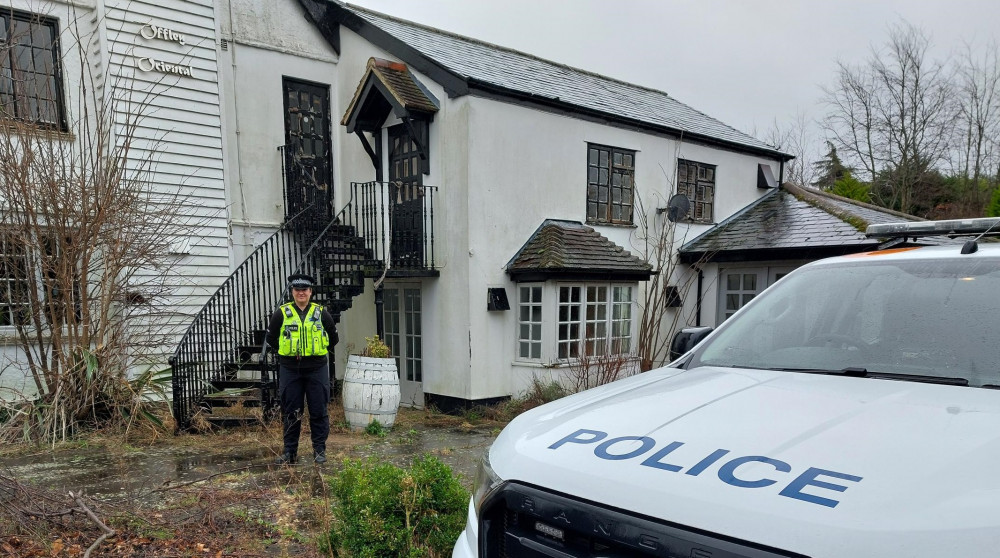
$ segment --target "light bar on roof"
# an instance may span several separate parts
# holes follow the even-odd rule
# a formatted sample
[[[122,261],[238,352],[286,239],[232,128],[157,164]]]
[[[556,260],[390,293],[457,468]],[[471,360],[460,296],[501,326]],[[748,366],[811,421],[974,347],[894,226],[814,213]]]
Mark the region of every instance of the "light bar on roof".
[[[1000,234],[1000,218],[977,218],[973,219],[965,219],[907,222],[869,225],[866,231],[866,237],[887,238],[941,236],[975,235],[987,233]]]

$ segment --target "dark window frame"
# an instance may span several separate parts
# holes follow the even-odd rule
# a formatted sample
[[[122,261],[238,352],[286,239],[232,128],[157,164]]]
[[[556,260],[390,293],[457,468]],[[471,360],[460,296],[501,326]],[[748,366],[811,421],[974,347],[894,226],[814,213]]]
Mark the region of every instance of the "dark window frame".
[[[10,9],[0,10],[0,119],[9,119],[33,124],[40,127],[66,132],[66,108],[63,93],[63,83],[60,50],[58,19]],[[50,90],[47,96],[37,90],[40,75],[45,88]],[[27,43],[22,39],[26,36],[19,30],[15,30],[19,26],[27,26]],[[30,69],[20,68],[26,61]],[[29,73],[34,79],[30,81],[26,78]],[[39,72],[37,64],[44,65]]]
[[[686,195],[690,203],[690,208],[686,220],[695,223],[714,223],[714,204],[716,189],[716,175],[717,165],[713,165],[684,159],[678,159],[677,168],[677,193]]]
[[[587,202],[586,207],[587,223],[592,224],[633,225],[635,189],[635,167],[636,151],[592,143],[587,143]]]
[[[0,327],[28,327],[32,325],[34,313],[39,312],[44,323],[49,326],[61,326],[71,319],[71,307],[73,319],[78,320],[82,318],[82,284],[79,271],[75,272],[72,282],[72,292],[60,288],[53,267],[62,264],[59,254],[60,246],[50,232],[39,239],[28,241],[16,234],[0,230]],[[65,240],[67,246],[72,244],[73,238],[68,236]]]

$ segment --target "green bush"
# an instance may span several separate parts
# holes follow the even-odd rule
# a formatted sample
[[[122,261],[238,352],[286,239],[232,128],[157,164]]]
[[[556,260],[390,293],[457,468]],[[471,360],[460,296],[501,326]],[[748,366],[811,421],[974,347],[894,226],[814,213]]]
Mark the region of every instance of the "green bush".
[[[871,203],[871,194],[868,184],[860,181],[850,175],[850,173],[845,172],[843,176],[834,182],[832,192],[834,194],[866,203]]]
[[[365,461],[347,459],[344,468],[329,481],[336,501],[333,508],[334,525],[322,545],[324,551],[332,550],[335,555],[356,558],[426,557],[431,558],[448,556],[465,523],[469,494],[448,466],[433,456],[426,455],[417,458],[408,470],[372,459]]]
[[[367,425],[365,429],[365,433],[372,436],[381,437],[385,437],[389,430],[376,419],[372,419],[372,421]]]

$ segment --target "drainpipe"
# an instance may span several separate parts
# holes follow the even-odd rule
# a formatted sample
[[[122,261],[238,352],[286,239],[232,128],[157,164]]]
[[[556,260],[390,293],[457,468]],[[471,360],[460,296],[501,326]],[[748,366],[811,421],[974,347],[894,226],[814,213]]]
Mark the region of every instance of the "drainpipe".
[[[704,276],[703,271],[700,267],[696,267],[698,274],[696,308],[696,327],[702,327],[702,322],[701,317],[702,313],[703,285]]]
[[[380,339],[384,340],[384,324],[383,307],[384,303],[383,298],[383,286],[380,284],[375,287],[374,293],[376,312],[376,333]]]
[[[783,177],[784,171],[785,161],[786,160],[782,159],[779,164],[779,173],[778,188],[780,188],[783,183]]]
[[[384,305],[383,296],[383,284],[388,265],[388,257],[387,259],[382,276],[374,282],[374,296],[376,315],[376,334],[380,339],[385,340],[384,329],[384,322],[383,309]],[[383,174],[383,167],[381,155],[383,153],[382,146],[383,136],[380,129],[377,133],[373,134],[373,142],[376,146],[375,151],[377,155],[378,163],[376,167],[376,181],[382,188]]]

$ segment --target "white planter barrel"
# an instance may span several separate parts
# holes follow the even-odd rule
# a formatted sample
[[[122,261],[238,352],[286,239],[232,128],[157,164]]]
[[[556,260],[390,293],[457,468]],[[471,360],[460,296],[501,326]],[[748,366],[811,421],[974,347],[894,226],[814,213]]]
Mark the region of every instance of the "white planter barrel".
[[[350,355],[345,372],[343,388],[343,402],[346,418],[353,430],[365,429],[373,420],[377,420],[382,426],[390,427],[394,424],[401,396],[397,369],[395,358],[373,358]]]

